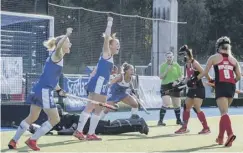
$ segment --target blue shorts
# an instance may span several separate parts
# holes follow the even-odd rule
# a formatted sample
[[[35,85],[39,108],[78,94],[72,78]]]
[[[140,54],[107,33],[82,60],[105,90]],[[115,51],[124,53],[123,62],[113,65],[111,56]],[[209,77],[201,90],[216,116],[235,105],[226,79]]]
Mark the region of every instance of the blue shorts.
[[[130,95],[126,92],[112,91],[114,92],[110,91],[109,91],[107,99],[108,102],[115,102],[116,103],[121,101],[128,96]]]
[[[41,91],[33,92],[27,97],[27,99],[26,103],[31,104],[37,105],[38,106],[42,108],[48,109],[49,108],[56,108],[56,105],[54,101],[53,90],[51,89],[46,88],[42,88]]]
[[[97,79],[93,77],[94,78],[91,78],[87,85],[87,90],[89,93],[93,93],[91,92],[102,95],[107,96],[108,90],[108,79],[107,81],[104,77],[100,76]]]

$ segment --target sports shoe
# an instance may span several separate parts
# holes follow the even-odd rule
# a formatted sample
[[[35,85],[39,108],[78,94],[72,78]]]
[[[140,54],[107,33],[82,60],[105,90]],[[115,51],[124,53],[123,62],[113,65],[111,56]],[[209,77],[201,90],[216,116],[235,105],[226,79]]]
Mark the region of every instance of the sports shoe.
[[[210,129],[208,128],[204,128],[197,134],[206,134],[211,133]]]
[[[226,147],[231,147],[233,142],[236,138],[236,136],[232,134],[232,135],[229,136],[225,144]]]
[[[86,140],[91,141],[101,141],[102,139],[98,137],[98,136],[94,134],[90,135],[89,134],[86,136]]]
[[[189,130],[187,128],[183,127],[182,126],[179,130],[175,131],[175,134],[184,134],[189,132]]]
[[[220,144],[218,145],[223,145],[224,141],[223,142],[223,138],[219,138],[219,136],[216,140],[216,143]]]
[[[25,141],[25,144],[30,148],[35,151],[39,151],[41,149],[37,146],[36,141],[36,140],[27,139],[29,140]]]
[[[73,136],[79,139],[80,140],[85,140],[85,136],[84,136],[83,132],[80,132],[76,130],[73,134]]]
[[[11,139],[8,145],[9,149],[16,149],[18,147],[16,146],[17,142],[15,140]]]
[[[162,122],[164,121],[160,120],[159,120],[157,124],[157,126],[166,126],[166,124]]]

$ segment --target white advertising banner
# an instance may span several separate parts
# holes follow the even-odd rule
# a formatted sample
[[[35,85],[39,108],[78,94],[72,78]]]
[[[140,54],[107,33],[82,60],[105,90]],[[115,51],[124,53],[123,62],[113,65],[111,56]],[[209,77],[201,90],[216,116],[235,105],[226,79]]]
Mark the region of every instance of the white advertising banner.
[[[145,108],[161,108],[162,104],[162,99],[160,93],[161,80],[160,79],[158,76],[139,76],[139,89],[138,91],[139,97]]]
[[[23,69],[23,64],[22,57],[2,57],[0,58],[1,62],[1,94],[21,94],[22,92],[22,87]]]

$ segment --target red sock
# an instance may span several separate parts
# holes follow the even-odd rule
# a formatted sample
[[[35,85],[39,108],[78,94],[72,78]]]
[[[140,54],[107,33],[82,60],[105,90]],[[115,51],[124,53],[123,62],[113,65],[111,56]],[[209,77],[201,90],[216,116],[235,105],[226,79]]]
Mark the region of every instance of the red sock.
[[[233,133],[231,125],[231,121],[228,114],[226,114],[222,116],[222,117],[224,121],[225,126],[224,124],[225,127],[225,131],[226,130],[228,136],[232,135]]]
[[[225,127],[224,120],[223,122],[223,117],[222,115],[219,123],[219,133],[218,138],[223,139],[225,130],[226,130]]]
[[[206,118],[204,112],[202,111],[198,113],[197,112],[197,116],[200,121],[202,124],[204,129],[205,129],[209,128],[207,124]]]
[[[190,116],[190,111],[184,110],[183,113],[183,121],[184,123],[183,125],[186,129],[187,127],[187,126]]]

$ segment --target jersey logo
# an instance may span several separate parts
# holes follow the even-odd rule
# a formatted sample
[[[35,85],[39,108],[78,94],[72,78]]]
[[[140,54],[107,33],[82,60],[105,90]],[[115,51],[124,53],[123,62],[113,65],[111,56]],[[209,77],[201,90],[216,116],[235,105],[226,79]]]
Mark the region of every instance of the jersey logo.
[[[230,63],[228,61],[224,61],[224,62],[222,63],[226,65]]]
[[[229,65],[220,65],[218,66],[219,70],[225,69],[223,70],[232,70],[233,72],[233,66]]]

